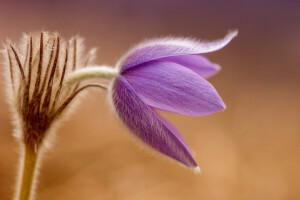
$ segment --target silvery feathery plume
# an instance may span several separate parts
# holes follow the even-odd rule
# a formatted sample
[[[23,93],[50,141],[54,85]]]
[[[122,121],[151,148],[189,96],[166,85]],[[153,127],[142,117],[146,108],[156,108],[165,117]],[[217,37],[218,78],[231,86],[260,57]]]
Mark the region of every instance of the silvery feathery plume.
[[[82,39],[75,37],[66,42],[56,33],[41,32],[40,34],[24,34],[19,46],[17,46],[8,41],[4,55],[6,59],[4,65],[7,70],[5,76],[7,83],[7,90],[9,102],[13,111],[14,115],[15,135],[22,145],[22,166],[19,173],[21,173],[16,194],[16,199],[23,200],[32,199],[33,195],[36,170],[40,156],[40,152],[48,141],[47,138],[56,125],[66,114],[75,103],[75,97],[84,89],[93,85],[88,85],[82,86],[78,83],[71,86],[65,86],[64,82],[67,75],[76,70],[92,64],[94,57],[95,50],[91,50],[87,55],[83,55],[83,48]]]
[[[115,68],[102,67],[86,68],[73,73],[68,79],[69,84],[90,77],[109,78],[113,78],[108,95],[114,109],[116,113],[121,120],[131,131],[134,135],[146,144],[161,153],[192,169],[196,172],[201,171],[193,158],[190,149],[177,129],[169,122],[158,114],[156,110],[159,110],[191,116],[205,116],[225,109],[225,105],[216,90],[206,79],[219,71],[220,67],[207,59],[204,54],[218,50],[226,46],[237,34],[237,30],[227,34],[223,39],[210,42],[204,42],[186,38],[165,38],[153,40],[138,45],[131,50],[120,60]]]

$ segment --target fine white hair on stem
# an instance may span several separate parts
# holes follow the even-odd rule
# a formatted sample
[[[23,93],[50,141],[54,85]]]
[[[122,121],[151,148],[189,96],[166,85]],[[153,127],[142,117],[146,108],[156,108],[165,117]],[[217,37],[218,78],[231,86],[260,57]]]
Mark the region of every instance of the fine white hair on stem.
[[[65,82],[66,86],[70,86],[73,84],[82,80],[93,78],[111,79],[118,75],[118,70],[115,68],[110,67],[106,66],[91,66],[81,69],[78,70],[72,73],[67,77]]]

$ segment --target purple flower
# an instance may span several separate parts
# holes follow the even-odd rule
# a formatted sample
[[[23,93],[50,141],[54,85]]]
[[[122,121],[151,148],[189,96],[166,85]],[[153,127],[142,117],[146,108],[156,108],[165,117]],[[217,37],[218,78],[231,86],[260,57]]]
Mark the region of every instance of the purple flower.
[[[160,110],[192,116],[205,116],[225,109],[225,105],[215,89],[206,79],[220,70],[219,66],[212,63],[206,58],[202,54],[218,50],[227,45],[237,34],[236,30],[235,32],[230,32],[225,38],[212,42],[200,42],[195,40],[182,38],[165,38],[151,41],[138,45],[122,58],[118,65],[119,69],[119,74],[115,79],[111,88],[111,98],[116,112],[125,125],[130,129],[133,134],[151,147],[164,154],[191,168],[199,169],[197,164],[193,158],[190,150],[180,133],[174,126],[159,115],[156,111]]]

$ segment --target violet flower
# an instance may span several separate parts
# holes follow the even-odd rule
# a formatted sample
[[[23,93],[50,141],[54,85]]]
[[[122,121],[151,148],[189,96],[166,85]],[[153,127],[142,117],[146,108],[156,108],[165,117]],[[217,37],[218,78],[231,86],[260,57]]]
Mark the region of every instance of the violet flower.
[[[102,72],[106,72],[101,76],[107,78],[115,77],[109,89],[109,96],[115,111],[121,120],[131,131],[136,136],[145,143],[154,149],[188,167],[193,169],[197,172],[201,171],[191,154],[191,151],[178,130],[169,122],[158,114],[156,110],[159,110],[191,116],[205,116],[225,109],[225,105],[216,90],[206,79],[219,71],[220,67],[213,63],[203,56],[203,54],[219,50],[225,46],[237,35],[237,31],[229,32],[226,37],[220,40],[211,42],[200,42],[192,39],[180,38],[165,38],[146,42],[136,46],[120,60],[115,69],[104,67],[85,69],[69,78],[70,82],[89,77],[100,77]]]

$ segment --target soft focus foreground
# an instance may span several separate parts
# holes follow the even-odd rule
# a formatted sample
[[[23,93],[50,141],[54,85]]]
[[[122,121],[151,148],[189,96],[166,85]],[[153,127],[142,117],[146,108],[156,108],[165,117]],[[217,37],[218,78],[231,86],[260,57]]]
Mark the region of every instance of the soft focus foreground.
[[[300,70],[300,43],[299,2],[260,1],[256,3],[249,1],[225,3],[221,1],[208,1],[211,3],[197,3],[197,1],[163,1],[154,1],[125,3],[121,0],[113,3],[95,1],[34,2],[12,3],[0,2],[0,41],[4,41],[8,37],[16,41],[23,32],[35,31],[44,28],[51,31],[59,30],[66,39],[77,33],[86,38],[87,47],[99,47],[97,64],[107,63],[112,65],[129,47],[146,38],[169,35],[180,36],[190,36],[209,40],[222,37],[229,28],[239,28],[239,36],[229,45],[222,50],[208,55],[209,59],[221,65],[222,69],[221,73],[210,79],[221,95],[227,106],[227,111],[201,118],[188,117],[171,114],[162,114],[178,127],[195,153],[195,158],[202,170],[202,175],[196,175],[174,164],[144,152],[127,137],[128,132],[110,112],[106,99],[106,93],[99,90],[92,91],[70,119],[58,131],[53,150],[49,151],[44,158],[36,198],[41,200],[90,199],[176,199],[234,200],[247,199],[265,200],[300,199],[300,173],[300,122],[300,86],[299,82]],[[18,151],[16,143],[11,135],[12,130],[11,117],[5,99],[3,81],[1,81],[0,118],[0,199],[9,200],[12,196],[18,158]]]

